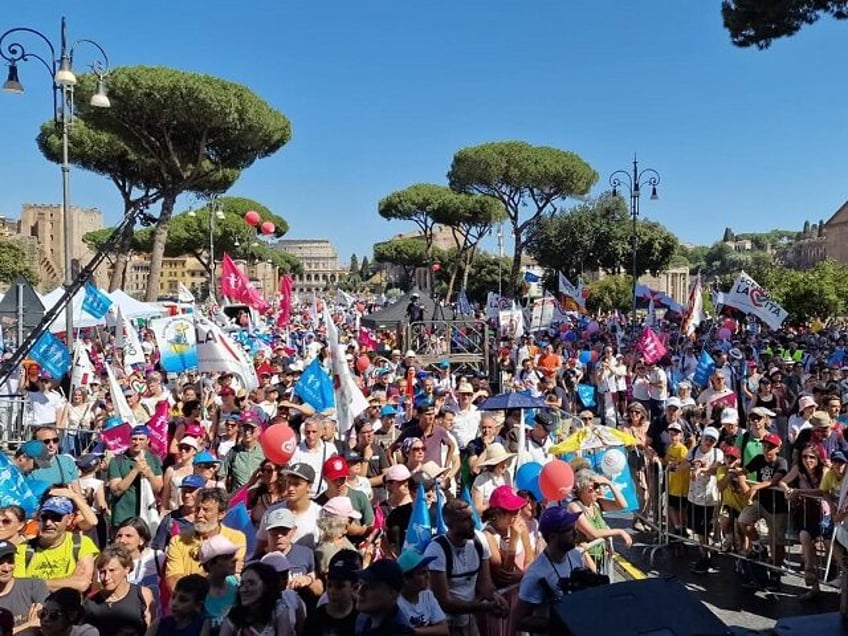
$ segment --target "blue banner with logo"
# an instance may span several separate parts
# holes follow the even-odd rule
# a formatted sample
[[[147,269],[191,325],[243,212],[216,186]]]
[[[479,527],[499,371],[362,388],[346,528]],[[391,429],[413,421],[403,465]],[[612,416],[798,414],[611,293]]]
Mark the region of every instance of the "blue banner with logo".
[[[113,302],[108,296],[94,285],[90,282],[85,284],[85,294],[83,302],[82,309],[98,320],[105,316]]]
[[[198,355],[195,325],[193,316],[180,315],[150,320],[150,327],[154,334],[160,353],[160,364],[163,370],[170,373],[178,373],[198,367]]]
[[[317,357],[305,368],[293,391],[317,411],[320,412],[333,407],[335,403],[334,396],[334,390],[332,381],[321,365]]]
[[[406,534],[403,549],[413,549],[422,554],[433,537],[432,527],[423,484],[419,484],[414,500],[412,513]]]
[[[0,454],[0,507],[15,505],[21,506],[26,513],[28,518],[32,517],[38,509],[39,500],[21,472],[5,454]],[[44,482],[39,482],[41,493],[46,490]]]
[[[36,362],[55,379],[59,379],[71,368],[71,355],[65,343],[49,332],[45,332],[36,342],[30,351],[29,357]]]
[[[713,358],[706,350],[702,350],[699,356],[697,367],[693,375],[693,382],[702,388],[707,385],[710,377],[715,367],[715,362]]]

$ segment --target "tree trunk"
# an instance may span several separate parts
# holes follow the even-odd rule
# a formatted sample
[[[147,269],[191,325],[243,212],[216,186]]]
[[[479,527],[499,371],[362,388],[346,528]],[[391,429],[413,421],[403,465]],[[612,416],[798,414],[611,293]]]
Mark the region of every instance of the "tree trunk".
[[[124,230],[117,248],[116,259],[113,266],[113,270],[109,285],[109,292],[126,287],[126,274],[129,262],[129,256],[133,233],[133,228],[129,227]]]
[[[521,258],[523,245],[520,233],[514,233],[515,239],[515,245],[514,249],[513,260],[507,287],[504,291],[505,291],[509,298],[515,298],[517,292],[519,288],[519,281],[521,262]]]
[[[159,295],[159,286],[163,260],[168,231],[168,227],[173,211],[175,203],[175,195],[169,193],[163,197],[159,218],[155,229],[150,257],[150,266],[145,297],[145,301],[150,302],[156,301]]]

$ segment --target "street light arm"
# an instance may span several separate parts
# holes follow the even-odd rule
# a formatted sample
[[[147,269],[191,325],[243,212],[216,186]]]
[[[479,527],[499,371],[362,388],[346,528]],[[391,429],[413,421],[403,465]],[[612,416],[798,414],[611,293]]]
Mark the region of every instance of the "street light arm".
[[[73,63],[76,47],[81,44],[89,44],[98,50],[102,56],[102,60],[96,58],[90,65],[90,67],[98,77],[102,77],[108,74],[110,65],[109,64],[108,56],[102,46],[90,39],[79,39],[70,47],[69,58],[72,64]]]
[[[623,170],[617,170],[610,175],[609,184],[614,190],[618,190],[619,188],[626,187],[628,192],[632,193],[634,189],[634,183],[632,175],[628,172]]]
[[[30,58],[35,58],[43,63],[51,75],[51,80],[55,75],[56,65],[56,52],[54,47],[50,40],[42,33],[34,29],[26,27],[18,27],[7,30],[0,37],[0,56],[12,65],[20,61],[26,61]],[[16,41],[4,45],[6,38],[17,33],[28,33],[37,36],[46,44],[50,51],[50,58],[51,62],[49,63],[41,56],[27,51],[23,45]]]
[[[651,168],[646,168],[638,173],[638,181],[640,186],[646,186],[644,185],[655,187],[660,184],[660,176],[658,172]]]

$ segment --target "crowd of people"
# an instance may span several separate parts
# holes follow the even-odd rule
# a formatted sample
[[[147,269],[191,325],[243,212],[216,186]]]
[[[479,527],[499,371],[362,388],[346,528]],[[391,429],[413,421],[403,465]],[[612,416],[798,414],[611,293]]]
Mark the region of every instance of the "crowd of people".
[[[298,379],[314,357],[329,364],[324,328],[270,331],[272,344],[253,355],[257,387],[248,391],[231,372],[166,374],[158,370],[155,342],[143,333],[147,367],[124,370],[110,347],[86,340],[92,363],[101,372],[110,363],[137,422],[125,451],[106,451],[99,436],[117,414],[107,373],[73,388],[66,402],[56,379],[27,364],[20,385],[34,419],[31,439],[16,448],[13,462],[27,481],[45,486],[35,515],[14,504],[0,509],[0,609],[11,613],[10,633],[39,632],[47,636],[114,634],[151,636],[333,634],[544,634],[551,628],[552,606],[567,593],[606,582],[609,540],[629,545],[635,532],[645,531],[646,513],[662,500],[675,536],[700,542],[702,552],[691,568],[701,575],[714,570],[717,549],[748,555],[767,546],[772,565],[782,566],[787,532],[799,533],[810,596],[818,592],[817,541],[842,534],[848,445],[843,437],[848,370],[839,362],[845,343],[838,329],[786,331],[773,338],[738,328],[733,340],[718,341],[707,328],[696,343],[682,339],[665,358],[648,361],[622,342],[619,325],[600,321],[600,328],[574,336],[555,329],[493,341],[496,358],[490,378],[442,359],[423,364],[414,350],[402,352],[390,333],[373,333],[377,346],[364,350],[350,310],[335,312],[349,372],[367,399],[367,408],[343,431],[334,411],[317,412],[297,394]],[[574,457],[574,490],[562,501],[542,501],[534,489],[519,489],[514,481],[516,458],[544,464],[554,459],[551,448],[582,427],[614,427],[629,437],[628,460],[639,502],[631,529],[610,528],[603,514],[628,508],[619,485]],[[262,432],[282,422],[296,432],[297,446],[287,463],[276,463],[263,452]],[[545,401],[545,409],[493,411],[477,408],[497,390],[521,391]],[[423,496],[436,533],[424,550],[410,548],[414,508]],[[166,454],[153,452],[147,422],[165,399],[171,407]],[[710,352],[713,364],[704,387],[697,384],[700,349]],[[245,504],[248,528],[227,522],[237,499]],[[767,584],[780,585],[776,569]]]

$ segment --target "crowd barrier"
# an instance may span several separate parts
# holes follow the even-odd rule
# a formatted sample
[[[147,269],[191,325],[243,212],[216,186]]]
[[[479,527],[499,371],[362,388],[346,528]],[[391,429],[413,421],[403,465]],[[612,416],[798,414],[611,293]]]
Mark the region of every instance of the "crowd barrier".
[[[648,465],[649,505],[636,516],[649,527],[655,537],[653,543],[644,547],[650,567],[654,569],[657,553],[685,546],[701,548],[714,554],[721,554],[736,560],[738,572],[744,563],[755,563],[763,568],[780,574],[806,578],[809,585],[814,578],[820,586],[840,587],[840,569],[845,567],[846,561],[836,562],[833,551],[840,552],[833,537],[834,525],[826,523],[831,518],[822,507],[823,497],[812,495],[799,495],[787,498],[788,510],[784,519],[774,518],[779,528],[769,527],[768,520],[760,519],[753,525],[758,539],[748,542],[750,550],[743,550],[744,543],[738,524],[738,514],[734,515],[728,533],[721,529],[722,503],[712,506],[712,520],[706,540],[700,541],[692,530],[696,527],[695,508],[688,502],[683,517],[682,532],[672,523],[669,502],[668,479],[671,471],[666,467],[653,470]],[[806,564],[801,532],[804,528],[808,531],[810,539],[806,557],[810,562]],[[766,547],[768,558],[754,557],[757,545]],[[780,488],[771,487],[778,497],[787,497]],[[784,554],[778,563],[774,556],[782,546]]]

